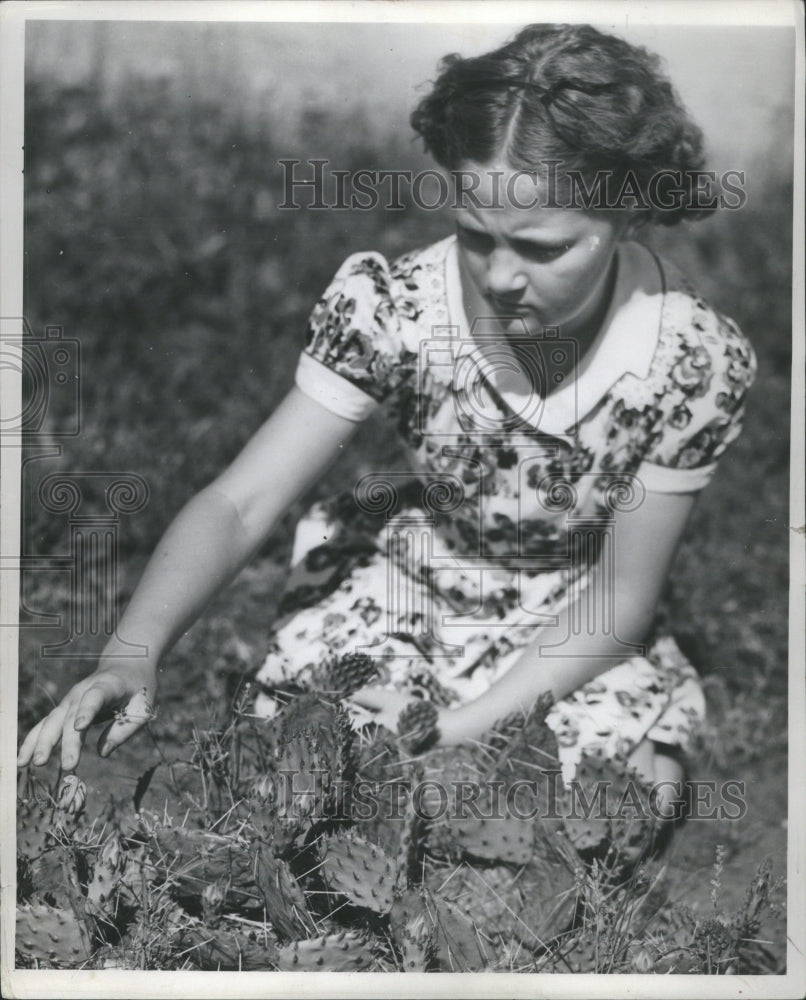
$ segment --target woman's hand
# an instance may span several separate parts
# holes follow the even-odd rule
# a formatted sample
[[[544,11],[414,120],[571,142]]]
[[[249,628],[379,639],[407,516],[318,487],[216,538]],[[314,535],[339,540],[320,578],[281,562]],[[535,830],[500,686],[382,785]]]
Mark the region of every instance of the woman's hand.
[[[388,728],[393,732],[397,732],[399,716],[403,709],[411,702],[417,700],[409,694],[368,685],[355,692],[350,696],[350,700],[361,706],[374,710],[373,721]]]
[[[55,746],[61,741],[61,765],[63,770],[72,770],[77,766],[88,729],[95,719],[102,721],[114,712],[114,717],[98,739],[98,752],[105,757],[133,735],[152,717],[156,692],[156,668],[152,661],[139,658],[102,658],[96,671],[72,687],[58,705],[28,733],[19,751],[17,766],[42,765],[48,761]]]
[[[375,711],[373,721],[384,726],[394,732],[398,732],[401,712],[409,705],[421,701],[408,694],[369,685],[356,691],[349,699],[357,704]],[[437,746],[456,745],[481,734],[481,729],[477,732],[462,724],[462,709],[442,709],[439,712],[436,725],[437,731]]]

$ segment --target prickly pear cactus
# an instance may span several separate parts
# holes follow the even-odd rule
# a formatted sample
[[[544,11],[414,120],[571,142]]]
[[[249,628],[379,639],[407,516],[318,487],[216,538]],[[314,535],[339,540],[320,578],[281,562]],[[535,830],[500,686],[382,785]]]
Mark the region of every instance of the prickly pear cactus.
[[[203,891],[210,883],[220,881],[228,886],[226,905],[233,908],[258,909],[262,904],[262,896],[255,881],[253,856],[249,846],[233,837],[177,826],[159,827],[152,831],[150,845],[153,861],[164,878],[169,878],[179,900],[201,908]]]
[[[421,753],[435,744],[439,736],[437,725],[439,713],[437,707],[431,701],[412,701],[401,711],[398,721],[397,729],[401,743],[409,753]]]
[[[417,884],[422,876],[422,863],[424,858],[429,830],[429,820],[422,813],[415,795],[410,793],[408,799],[404,815],[402,819],[396,859],[398,888],[404,889]],[[412,788],[422,784],[423,769],[418,767],[412,771]]]
[[[282,708],[279,714],[272,720],[274,729],[278,732],[280,742],[287,742],[300,732],[313,730],[324,741],[330,740],[330,745],[336,747],[351,736],[349,717],[343,707],[337,702],[317,693],[306,693],[299,695]]]
[[[265,971],[275,968],[278,955],[277,943],[270,925],[265,925],[228,922],[226,926],[211,926],[205,922],[193,921],[184,926],[177,938],[177,944],[182,952],[195,967],[203,970],[226,971]]]
[[[277,966],[280,971],[319,971],[342,972],[357,971],[370,968],[374,963],[374,956],[372,947],[361,933],[346,930],[338,933],[325,934],[320,937],[295,941],[280,949],[277,960]]]
[[[438,896],[424,887],[406,890],[397,897],[390,914],[390,929],[396,950],[401,954],[404,971],[447,971],[454,972],[479,970],[489,964],[489,956],[479,927],[462,906]]]
[[[488,817],[450,820],[449,828],[462,855],[480,860],[517,865],[526,865],[533,855],[534,821],[515,817],[492,817]]]
[[[202,893],[202,910],[204,923],[210,928],[215,929],[219,926],[224,912],[229,884],[229,878],[222,878],[214,881],[206,885]]]
[[[65,815],[78,816],[83,811],[86,799],[86,787],[83,781],[74,774],[67,774],[62,779],[56,798],[56,809]]]
[[[53,832],[53,805],[38,798],[32,797],[17,803],[17,852],[30,860],[38,858],[44,851],[53,846],[54,841]]]
[[[518,941],[522,953],[542,950],[548,942],[567,931],[573,920],[577,898],[573,851],[564,852],[553,835],[545,835],[537,828],[531,859],[526,865],[517,867],[501,864],[487,864],[482,868],[471,863],[449,868],[438,868],[428,874],[428,884],[440,899],[471,908],[474,919],[481,928],[492,952],[512,941]]]
[[[377,662],[370,656],[360,653],[350,653],[333,657],[312,673],[311,683],[314,688],[343,697],[348,697],[377,677],[379,673]]]
[[[495,749],[495,773],[512,781],[520,777],[535,778],[535,767],[552,768],[558,765],[558,746],[555,734],[545,720],[553,704],[553,698],[549,692],[539,698],[527,712],[514,714],[497,723],[490,735],[489,744]]]
[[[390,913],[390,930],[400,958],[401,972],[430,972],[435,963],[438,951],[437,940],[437,927],[433,907],[429,908],[427,894],[423,889],[408,888],[396,898]]]
[[[45,964],[60,967],[72,967],[89,958],[90,951],[88,939],[71,910],[54,908],[44,904],[18,906],[16,928],[16,950],[29,959],[34,959]]]
[[[109,915],[114,912],[116,892],[120,884],[125,861],[125,855],[118,837],[114,835],[107,840],[99,854],[94,867],[92,878],[87,887],[87,908],[94,916]]]
[[[461,778],[453,787],[453,793],[439,811],[432,825],[428,846],[435,856],[457,860],[466,859],[484,862],[525,865],[532,856],[536,820],[513,814],[515,802],[511,803],[501,793],[501,782],[488,784]]]
[[[433,900],[436,928],[436,959],[439,971],[461,972],[481,970],[489,965],[490,955],[476,922],[465,910],[456,905],[444,900]]]
[[[253,781],[248,793],[255,817],[254,822],[264,840],[293,838],[312,822],[320,821],[344,808],[343,797],[354,776],[353,733],[346,710],[318,696],[307,694],[296,699],[283,709],[269,735],[272,750],[270,759]]]
[[[29,780],[26,793],[17,799],[17,852],[30,859],[34,859],[51,847],[60,836],[67,835],[75,828],[76,821],[83,811],[86,798],[86,785],[75,774],[64,775],[53,798],[37,781]]]
[[[312,924],[303,890],[291,873],[285,861],[274,856],[269,849],[261,846],[256,854],[254,868],[256,881],[261,897],[266,917],[277,934],[287,940],[292,940],[307,930]]]
[[[602,754],[584,753],[577,767],[575,778],[566,794],[561,811],[565,833],[577,851],[608,859],[611,868],[622,869],[635,864],[646,851],[650,843],[652,832],[652,821],[640,815],[642,809],[648,816],[647,788],[634,771]]]
[[[276,779],[274,800],[278,818],[292,823],[324,818],[328,809],[333,803],[334,795],[345,778],[345,761],[338,747],[331,744],[329,738],[323,738],[320,731],[302,730],[280,748],[275,763]]]
[[[358,747],[356,763],[357,777],[372,786],[381,786],[386,782],[400,774],[402,770],[400,748],[397,739],[391,731],[380,726],[371,739],[367,739]]]
[[[375,665],[368,657],[334,657],[312,678],[320,687],[295,696],[271,720],[241,720],[205,744],[194,743],[199,786],[175,785],[184,826],[138,808],[130,815],[112,810],[103,819],[116,833],[99,845],[96,826],[78,822],[85,790],[71,775],[54,794],[30,794],[20,808],[22,861],[28,881],[21,896],[18,948],[27,959],[64,966],[171,968],[337,971],[364,969],[461,972],[518,967],[535,971],[561,939],[564,953],[587,914],[582,893],[593,865],[611,879],[613,847],[636,844],[626,818],[596,816],[600,781],[624,782],[623,767],[587,756],[579,766],[579,790],[594,807],[591,815],[577,794],[577,812],[562,820],[569,804],[561,780],[550,785],[556,801],[542,800],[541,771],[557,773],[556,742],[546,719],[549,703],[505,722],[475,747],[427,748],[434,737],[435,701],[418,702],[402,713],[398,735],[379,725],[354,733],[347,712],[327,694],[332,690],[343,697],[375,677]],[[536,807],[537,819],[514,814],[507,793],[513,781],[536,782],[538,801],[517,799],[518,807]],[[62,881],[65,896],[44,895],[38,885]],[[546,821],[542,806],[550,807],[556,818]]]
[[[378,914],[388,913],[393,903],[397,874],[395,862],[387,856],[380,847],[349,833],[342,833],[324,838],[320,871],[329,890],[345,897],[355,905],[364,907]]]

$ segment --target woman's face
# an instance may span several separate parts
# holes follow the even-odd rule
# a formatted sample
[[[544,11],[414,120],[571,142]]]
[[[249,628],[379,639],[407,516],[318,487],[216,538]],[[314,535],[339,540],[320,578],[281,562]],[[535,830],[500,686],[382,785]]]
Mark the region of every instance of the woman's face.
[[[464,171],[478,173],[481,181],[472,198],[465,194],[456,210],[457,241],[465,304],[473,310],[470,319],[494,317],[503,321],[506,331],[523,332],[523,322],[532,333],[546,327],[559,327],[562,336],[588,339],[589,328],[606,304],[615,249],[627,230],[626,213],[586,212],[577,209],[540,207],[546,203],[545,192],[529,178],[515,175],[507,167],[467,165]],[[527,207],[537,199],[536,207]]]

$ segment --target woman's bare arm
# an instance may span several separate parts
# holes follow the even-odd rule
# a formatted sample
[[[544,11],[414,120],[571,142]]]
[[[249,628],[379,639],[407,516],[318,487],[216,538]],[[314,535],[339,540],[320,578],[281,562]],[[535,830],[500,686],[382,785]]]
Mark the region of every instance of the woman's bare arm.
[[[104,649],[95,672],[74,686],[54,709],[29,732],[19,752],[18,765],[44,763],[61,739],[62,766],[68,770],[78,763],[85,731],[96,716],[128,701],[127,720],[115,722],[104,737],[101,752],[105,755],[138,730],[148,716],[147,707],[155,697],[157,667],[162,657],[223,586],[230,582],[267,537],[275,523],[326,467],[353,432],[357,424],[336,415],[294,387],[230,465],[217,479],[188,502],[165,532],[148,563],[117,629],[122,641],[146,646],[146,655],[132,658],[129,649],[114,637]]]
[[[697,494],[671,494],[647,493],[644,502],[637,510],[615,515],[615,571],[611,580],[605,577],[600,564],[594,570],[591,582],[579,599],[582,622],[587,620],[587,602],[598,600],[603,588],[611,588],[613,593],[617,638],[593,630],[572,636],[555,650],[544,648],[569,634],[570,607],[560,614],[557,627],[543,629],[535,642],[526,648],[519,660],[480,697],[458,709],[441,712],[439,725],[442,745],[452,744],[479,737],[499,720],[518,710],[527,710],[542,693],[550,691],[556,700],[562,699],[600,673],[618,663],[622,648],[618,640],[639,645],[646,640],[666,577]]]

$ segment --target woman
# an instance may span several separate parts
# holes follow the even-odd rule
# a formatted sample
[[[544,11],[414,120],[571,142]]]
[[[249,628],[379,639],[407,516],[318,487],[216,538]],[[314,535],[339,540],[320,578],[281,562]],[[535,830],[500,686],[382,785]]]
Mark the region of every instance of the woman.
[[[350,697],[355,724],[371,719],[394,727],[413,699],[433,702],[433,737],[446,745],[477,738],[498,720],[550,691],[555,701],[547,720],[557,734],[564,774],[569,779],[582,752],[596,748],[629,761],[650,781],[679,781],[685,752],[705,709],[698,678],[670,638],[651,634],[657,601],[696,496],[707,484],[722,453],[740,431],[744,397],[756,367],[751,347],[732,322],[710,309],[673,269],[632,238],[643,222],[671,225],[702,214],[686,183],[660,197],[659,177],[683,179],[702,165],[701,137],[648,53],[587,26],[532,25],[510,43],[482,58],[447,58],[434,88],[413,113],[412,124],[436,159],[456,179],[456,235],[390,263],[377,253],[359,253],[346,260],[312,314],[293,389],[228,469],[186,506],[162,538],[120,623],[119,634],[149,647],[146,659],[125,659],[112,639],[92,676],[77,684],[23,742],[18,763],[44,763],[60,739],[63,768],[75,768],[87,729],[95,717],[122,703],[128,706],[101,738],[104,756],[133,734],[150,714],[160,660],[221,586],[234,577],[291,504],[338,454],[357,424],[382,402],[389,406],[419,475],[412,483],[382,472],[356,484],[355,493],[318,506],[299,526],[292,573],[266,661],[258,674],[257,713],[272,713],[278,689],[317,670],[333,655],[361,651],[376,657],[377,676]]]

